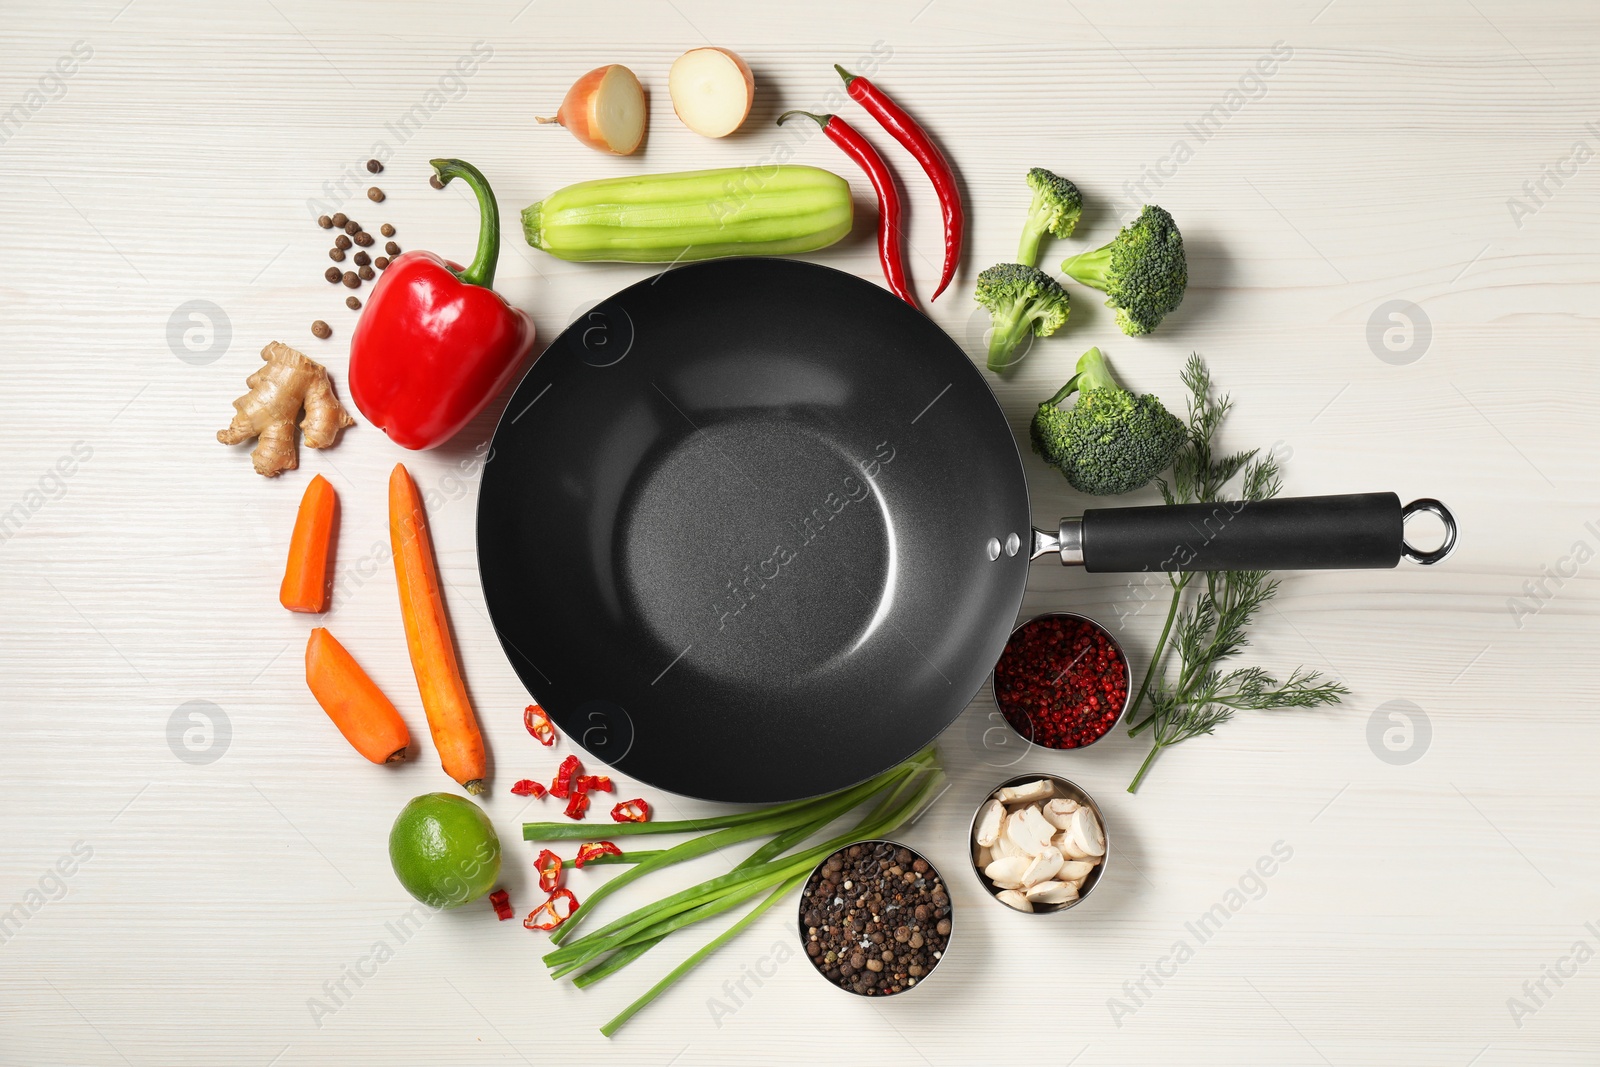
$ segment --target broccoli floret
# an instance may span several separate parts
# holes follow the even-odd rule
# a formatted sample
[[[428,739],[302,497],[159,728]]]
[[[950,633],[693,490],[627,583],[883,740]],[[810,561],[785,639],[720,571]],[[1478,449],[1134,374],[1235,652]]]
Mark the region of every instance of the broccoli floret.
[[[1188,429],[1153,395],[1133,395],[1116,381],[1098,348],[1090,348],[1078,362],[1076,375],[1053,397],[1041,404],[1032,421],[1030,435],[1034,451],[1062,472],[1072,486],[1082,492],[1099,496],[1119,495],[1144,486],[1172,464],[1187,439]],[[1074,407],[1064,411],[1057,406],[1075,391],[1079,394]]]
[[[993,326],[988,353],[988,368],[999,373],[1013,365],[1013,355],[1023,340],[1030,336],[1049,337],[1066,322],[1070,309],[1070,296],[1054,278],[1034,267],[1016,263],[1002,263],[990,267],[979,273],[974,298],[990,311]]]
[[[1186,261],[1181,233],[1169,213],[1158,206],[1146,205],[1134,222],[1122,229],[1114,240],[1098,250],[1069,258],[1062,263],[1062,271],[1077,281],[1108,294],[1106,305],[1116,309],[1118,325],[1127,336],[1147,335],[1182,301],[1187,281]]]
[[[1034,193],[1018,249],[1017,262],[1031,266],[1036,264],[1040,241],[1046,232],[1061,238],[1071,237],[1081,214],[1082,194],[1071,181],[1043,168],[1036,167],[1028,171],[1026,179]]]

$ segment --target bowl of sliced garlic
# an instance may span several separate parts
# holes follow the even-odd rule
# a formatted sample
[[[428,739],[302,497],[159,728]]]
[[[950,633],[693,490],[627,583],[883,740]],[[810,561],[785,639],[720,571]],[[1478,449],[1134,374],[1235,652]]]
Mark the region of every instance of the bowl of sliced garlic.
[[[1098,805],[1088,793],[1069,780],[1050,774],[1023,774],[999,784],[978,807],[971,824],[970,853],[976,877],[993,898],[1016,911],[1035,913],[1066,911],[1085,900],[1101,879],[1109,854],[1105,824]]]

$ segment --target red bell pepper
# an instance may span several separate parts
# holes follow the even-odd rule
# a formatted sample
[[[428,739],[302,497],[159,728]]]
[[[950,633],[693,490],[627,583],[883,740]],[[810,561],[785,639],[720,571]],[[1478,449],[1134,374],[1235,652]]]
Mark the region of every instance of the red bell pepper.
[[[436,447],[457,433],[510,382],[533,343],[535,331],[530,315],[510,305],[492,289],[500,245],[500,222],[497,204],[485,178],[474,166],[454,158],[430,161],[443,184],[461,176],[472,188],[479,202],[481,226],[475,259],[465,270],[427,251],[401,253],[381,275],[353,334],[348,373],[352,397],[360,411],[399,445],[413,450]]]

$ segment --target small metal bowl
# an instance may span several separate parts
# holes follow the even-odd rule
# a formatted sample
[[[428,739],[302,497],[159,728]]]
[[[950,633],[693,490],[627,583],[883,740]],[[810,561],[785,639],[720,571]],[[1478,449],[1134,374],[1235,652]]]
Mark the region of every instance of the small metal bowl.
[[[1103,878],[1111,857],[1111,837],[1103,812],[1090,794],[1069,780],[1049,773],[1029,773],[1015,776],[997,784],[985,795],[974,812],[967,840],[969,863],[978,882],[998,905],[1015,914],[1050,914],[1071,909],[1086,900]],[[1001,789],[1043,779],[1051,782],[1058,796],[1072,799],[1090,810],[1099,822],[1105,845],[1105,852],[1100,861],[1087,876],[1076,900],[1058,904],[1036,904],[1032,913],[1022,912],[998,899],[999,890],[978,866],[976,859],[977,846],[975,839],[978,819],[984,805]]]
[[[1109,630],[1091,618],[1077,613],[1067,612],[1048,612],[1026,620],[1013,629],[1011,638],[1030,625],[1046,619],[1066,619],[1086,623],[1101,633],[1120,657],[1123,667],[1125,695],[1121,706],[1116,711],[1115,717],[1104,733],[1084,745],[1067,747],[1045,744],[1031,735],[1035,731],[1018,729],[1001,698],[996,679],[998,663],[990,676],[990,688],[997,707],[1009,727],[1020,737],[1031,744],[1058,751],[1075,751],[1086,748],[1111,735],[1120,723],[1131,702],[1133,694],[1131,668],[1126,652]]]
[[[836,850],[817,864],[803,885],[796,915],[802,953],[812,965],[815,972],[830,986],[853,996],[876,999],[902,996],[923,987],[948,954],[954,931],[954,901],[949,902],[950,913],[944,917],[951,921],[951,933],[945,936],[945,945],[939,957],[923,976],[912,978],[899,992],[885,993],[862,993],[841,983],[842,979],[830,979],[824,972],[822,962],[810,956],[806,949],[809,943],[810,928],[805,921],[809,889],[822,872],[829,860],[857,845],[866,846],[887,845],[910,852],[914,861],[919,859],[929,864],[925,876],[930,875],[945,887],[946,897],[950,896],[948,882],[943,879],[937,868],[918,851],[900,842],[884,838],[878,838],[853,842]]]

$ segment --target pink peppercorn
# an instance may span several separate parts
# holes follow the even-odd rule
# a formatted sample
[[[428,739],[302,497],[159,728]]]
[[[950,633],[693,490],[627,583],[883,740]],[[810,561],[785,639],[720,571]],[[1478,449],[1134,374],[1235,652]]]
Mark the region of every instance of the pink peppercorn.
[[[994,691],[1000,710],[1014,730],[1025,739],[1044,747],[1063,749],[1084,747],[1103,737],[1115,724],[1128,699],[1129,673],[1126,659],[1108,633],[1095,623],[1074,615],[1044,615],[1029,621],[1013,633],[994,671]]]

